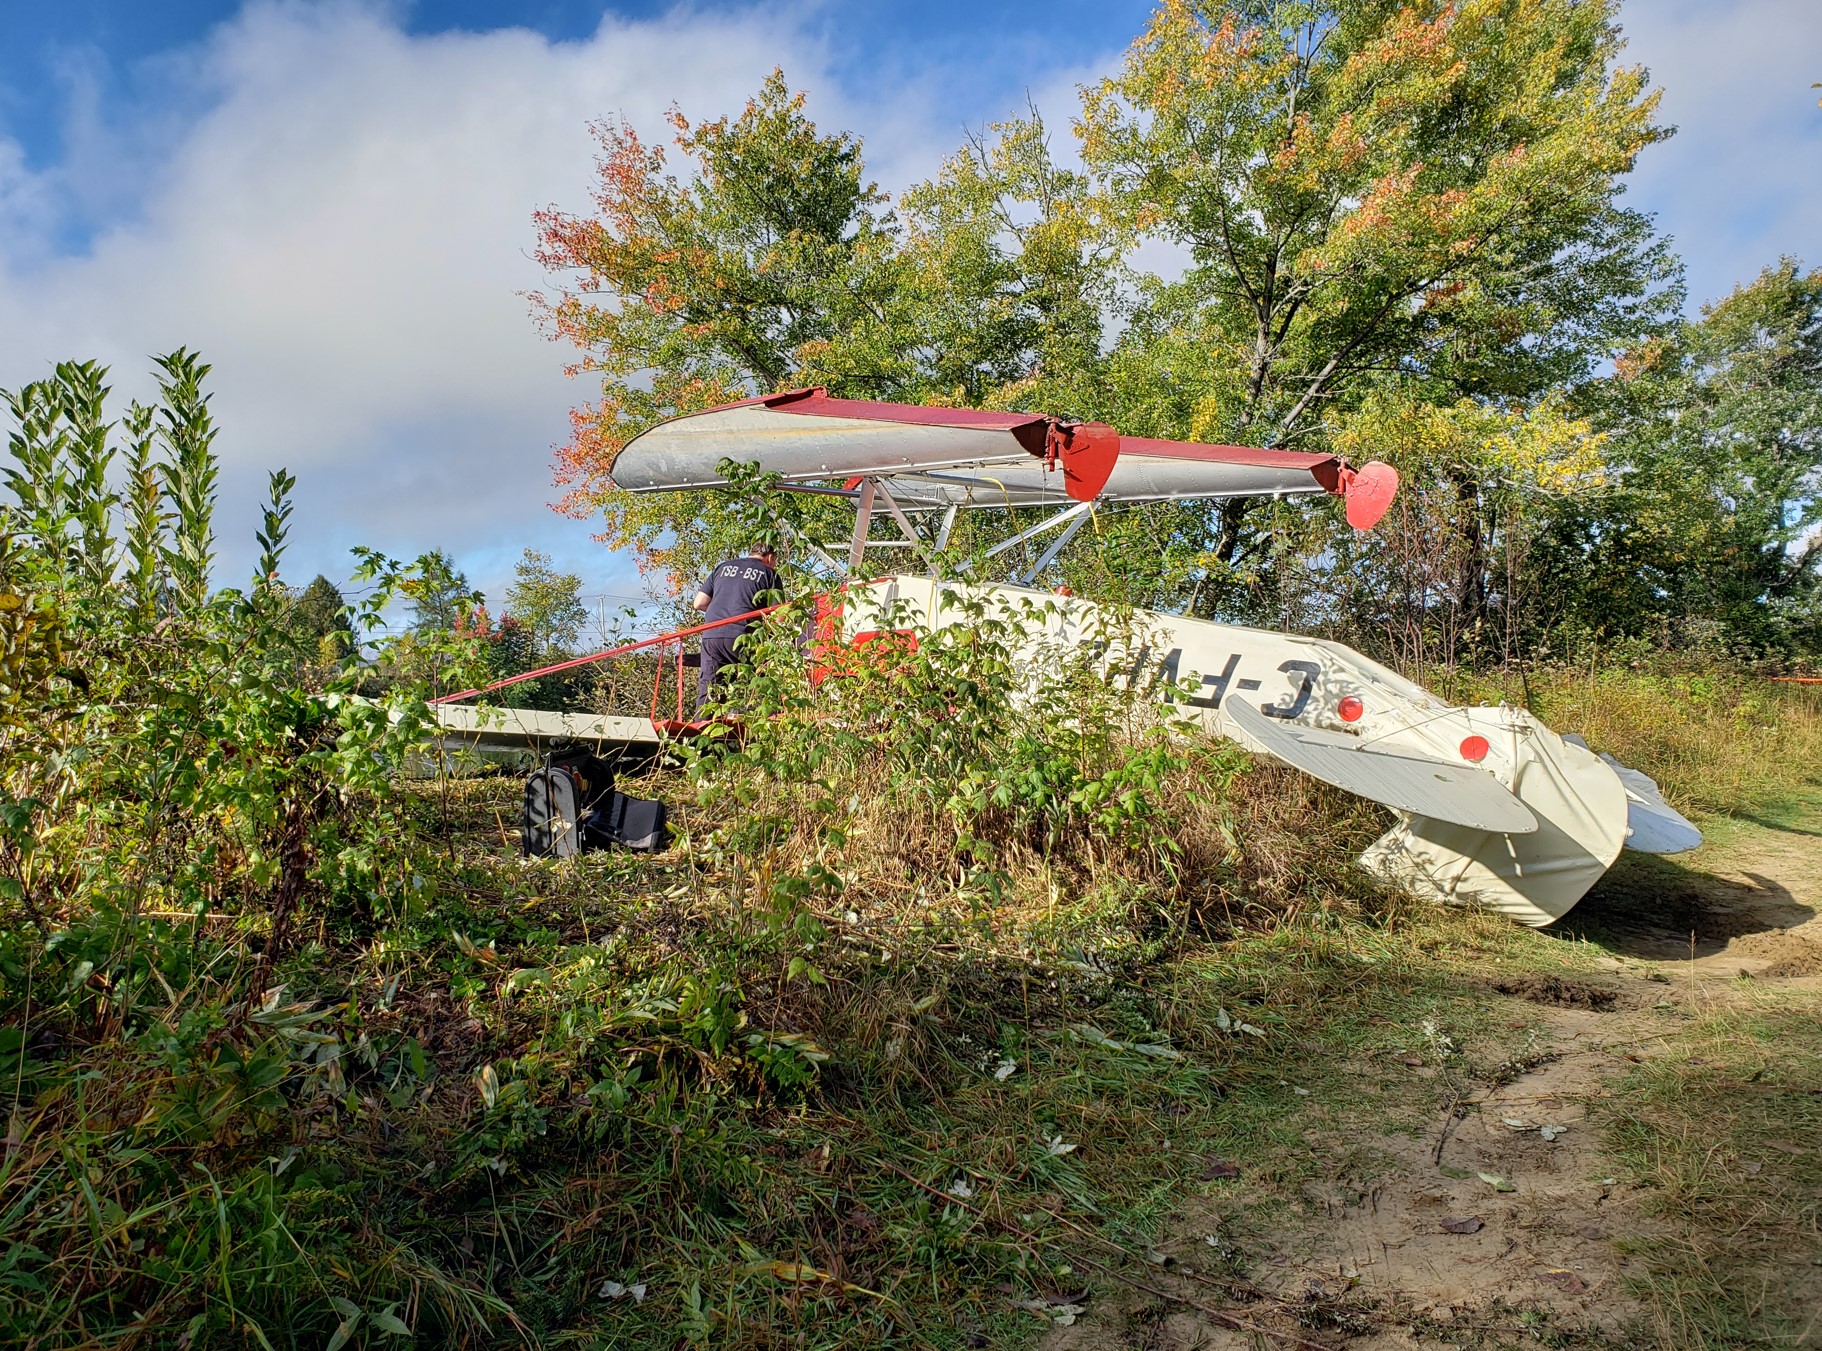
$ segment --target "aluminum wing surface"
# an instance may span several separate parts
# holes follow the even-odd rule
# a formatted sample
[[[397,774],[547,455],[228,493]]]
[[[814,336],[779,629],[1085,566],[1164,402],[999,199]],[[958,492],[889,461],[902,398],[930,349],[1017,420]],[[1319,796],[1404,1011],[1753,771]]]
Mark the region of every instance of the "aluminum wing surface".
[[[1287,723],[1269,718],[1244,699],[1223,703],[1222,714],[1252,743],[1318,779],[1396,809],[1445,822],[1502,834],[1524,834],[1538,830],[1538,819],[1520,799],[1490,774],[1468,766],[1367,746],[1357,737]]]
[[[1375,521],[1396,488],[1396,476],[1386,466],[1369,466],[1358,475],[1331,456],[1119,436],[1111,427],[1030,414],[927,407],[835,398],[816,388],[771,396],[671,419],[634,437],[618,454],[609,473],[616,486],[640,493],[719,487],[727,482],[716,467],[723,459],[754,463],[792,486],[879,479],[902,509],[1060,505],[1086,501],[1135,502],[1329,492],[1349,499],[1349,519],[1359,526],[1369,498],[1385,500],[1371,513]]]

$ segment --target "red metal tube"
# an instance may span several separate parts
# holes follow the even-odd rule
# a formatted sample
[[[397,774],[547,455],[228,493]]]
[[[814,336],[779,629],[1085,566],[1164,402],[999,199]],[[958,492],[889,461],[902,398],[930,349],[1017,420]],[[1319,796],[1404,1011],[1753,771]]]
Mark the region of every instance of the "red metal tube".
[[[553,674],[674,640],[679,641],[679,672],[681,672],[681,639],[710,630],[760,617],[784,606],[774,605],[719,620],[666,633],[503,679],[486,686],[441,696],[426,702],[434,705],[462,700],[546,675]]]

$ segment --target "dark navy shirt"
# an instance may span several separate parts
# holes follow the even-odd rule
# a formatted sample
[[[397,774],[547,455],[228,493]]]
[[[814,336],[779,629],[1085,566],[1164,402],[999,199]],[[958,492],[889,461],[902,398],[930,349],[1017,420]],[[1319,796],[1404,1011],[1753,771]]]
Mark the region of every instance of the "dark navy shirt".
[[[711,597],[711,603],[703,613],[703,622],[710,622],[749,612],[766,603],[759,599],[761,594],[779,588],[779,578],[773,568],[760,559],[748,556],[725,561],[712,570],[698,589]],[[751,620],[710,631],[705,637],[730,640],[745,632]]]

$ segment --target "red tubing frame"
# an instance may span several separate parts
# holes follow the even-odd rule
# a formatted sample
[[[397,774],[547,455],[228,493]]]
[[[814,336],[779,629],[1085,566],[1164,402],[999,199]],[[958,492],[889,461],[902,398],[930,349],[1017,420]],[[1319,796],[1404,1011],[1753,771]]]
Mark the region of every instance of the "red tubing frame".
[[[678,660],[679,701],[682,697],[682,639],[698,634],[760,617],[782,608],[780,604],[639,640],[603,651],[512,676],[482,687],[442,696],[426,701],[433,705],[463,700],[536,678],[568,670],[617,656],[675,641],[679,643]],[[657,691],[655,686],[653,707],[655,712]]]

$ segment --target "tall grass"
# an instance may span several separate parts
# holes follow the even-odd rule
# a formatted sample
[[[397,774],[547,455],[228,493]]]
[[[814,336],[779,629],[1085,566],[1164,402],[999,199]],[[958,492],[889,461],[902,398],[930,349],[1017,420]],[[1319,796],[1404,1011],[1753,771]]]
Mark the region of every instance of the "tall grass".
[[[1675,1038],[1667,1053],[1650,1059],[1623,1082],[1606,1115],[1607,1145],[1638,1182],[1649,1189],[1649,1207],[1659,1224],[1630,1245],[1646,1259],[1639,1283],[1659,1346],[1666,1351],[1706,1351],[1710,1348],[1813,1344],[1822,1331],[1822,1249],[1817,1237],[1822,1218],[1822,1110],[1822,1024],[1806,996],[1751,999],[1745,1011],[1715,1012]]]
[[[1593,747],[1655,777],[1672,805],[1709,814],[1754,813],[1775,805],[1797,787],[1822,785],[1822,687],[1779,682],[1742,670],[1636,670],[1627,667],[1580,669],[1549,665],[1521,675],[1457,676],[1452,694],[1465,700],[1504,701],[1528,708],[1556,731],[1581,733]]]

